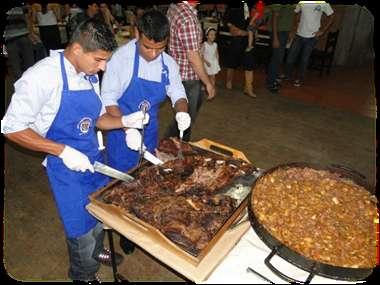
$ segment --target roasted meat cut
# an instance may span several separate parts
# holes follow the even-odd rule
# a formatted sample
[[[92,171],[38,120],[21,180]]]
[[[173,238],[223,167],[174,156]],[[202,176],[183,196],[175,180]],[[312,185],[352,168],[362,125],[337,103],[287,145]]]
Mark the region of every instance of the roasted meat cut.
[[[104,202],[113,204],[125,211],[148,223],[159,230],[169,239],[196,257],[215,235],[238,206],[236,200],[223,193],[236,178],[252,174],[256,169],[250,164],[242,160],[227,157],[197,148],[185,143],[181,145],[184,159],[177,159],[178,150],[181,143],[178,139],[170,138],[161,141],[156,154],[165,161],[163,165],[155,166],[146,164],[141,167],[133,174],[136,180],[130,183],[119,183],[108,189],[102,196]]]

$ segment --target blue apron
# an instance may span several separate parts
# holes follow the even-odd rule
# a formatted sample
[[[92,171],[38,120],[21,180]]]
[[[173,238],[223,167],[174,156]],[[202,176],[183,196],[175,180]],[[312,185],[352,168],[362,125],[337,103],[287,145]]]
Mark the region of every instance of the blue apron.
[[[101,102],[94,89],[73,91],[68,89],[68,83],[64,63],[64,57],[62,52],[60,58],[63,87],[60,106],[55,118],[47,133],[46,138],[69,146],[87,155],[92,164],[95,160],[104,161],[103,155],[98,149],[97,137],[94,129],[101,110]],[[98,222],[93,216],[89,214],[85,207],[89,202],[88,196],[101,187],[105,186],[109,181],[107,177],[97,173],[72,171],[65,166],[61,158],[53,155],[48,155],[46,168],[49,180],[57,206],[59,214],[64,226],[67,238],[75,238],[81,236],[93,228]]]
[[[139,57],[138,47],[136,42],[136,49],[135,53],[133,73],[130,84],[118,101],[119,108],[124,116],[140,110],[144,105],[148,107],[148,111],[150,118],[148,123],[145,127],[144,136],[144,144],[151,153],[158,145],[158,115],[160,104],[166,99],[166,87],[169,83],[169,75],[168,68],[164,63],[162,53],[161,55],[162,69],[161,78],[161,82],[151,81],[143,79],[138,77]],[[125,131],[121,129],[108,131],[107,138],[107,154],[108,164],[112,167],[125,172],[137,165],[139,157],[139,152],[129,149],[125,142]]]

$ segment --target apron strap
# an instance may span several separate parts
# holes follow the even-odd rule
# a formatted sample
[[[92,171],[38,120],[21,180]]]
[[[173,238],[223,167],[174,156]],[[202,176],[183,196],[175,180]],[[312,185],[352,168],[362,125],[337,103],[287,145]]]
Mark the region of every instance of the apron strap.
[[[162,72],[161,81],[166,86],[170,84],[169,75],[169,70],[167,66],[164,62],[163,53],[161,53]]]
[[[138,74],[139,60],[139,55],[137,41],[135,43],[136,50],[135,48],[134,68],[133,71],[132,79],[137,78],[138,78]]]
[[[60,56],[61,70],[62,77],[63,83],[63,92],[66,92],[68,89],[68,83],[67,76],[64,63],[64,57],[63,52],[60,52]]]

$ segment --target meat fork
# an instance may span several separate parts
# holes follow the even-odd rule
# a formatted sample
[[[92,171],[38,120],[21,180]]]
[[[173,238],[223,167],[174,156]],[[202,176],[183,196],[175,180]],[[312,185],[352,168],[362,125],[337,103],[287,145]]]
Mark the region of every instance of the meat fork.
[[[182,160],[184,159],[182,151],[182,146],[183,136],[183,132],[185,131],[181,130],[180,131],[180,136],[179,134],[180,139],[180,143],[179,148],[177,155],[177,158]]]

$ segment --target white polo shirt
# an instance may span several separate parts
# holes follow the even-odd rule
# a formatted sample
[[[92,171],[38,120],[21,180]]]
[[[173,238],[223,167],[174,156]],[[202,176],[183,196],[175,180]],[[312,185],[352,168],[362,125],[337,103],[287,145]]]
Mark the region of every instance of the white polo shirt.
[[[297,13],[301,12],[300,20],[297,31],[297,35],[306,38],[310,38],[315,37],[315,33],[319,30],[321,21],[322,14],[324,13],[328,16],[332,15],[334,12],[329,4],[324,1],[300,1],[293,12]]]
[[[121,97],[131,81],[133,73],[135,53],[136,49],[136,40],[134,39],[119,48],[112,56],[108,64],[102,80],[101,93],[105,106],[118,105],[117,101]],[[166,66],[168,67],[170,84],[166,87],[167,95],[171,100],[173,107],[177,100],[183,98],[187,100],[185,91],[179,71],[179,67],[173,58],[163,51],[163,60]],[[139,60],[138,77],[141,78],[152,81],[161,82],[162,67],[161,54],[157,58],[151,61],[146,61],[143,57],[139,56]]]

